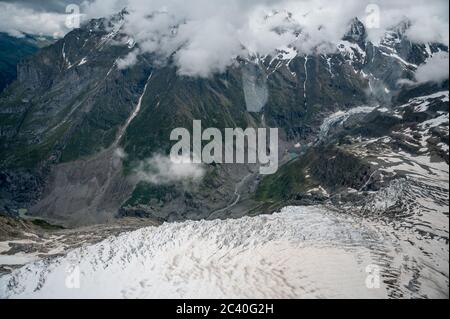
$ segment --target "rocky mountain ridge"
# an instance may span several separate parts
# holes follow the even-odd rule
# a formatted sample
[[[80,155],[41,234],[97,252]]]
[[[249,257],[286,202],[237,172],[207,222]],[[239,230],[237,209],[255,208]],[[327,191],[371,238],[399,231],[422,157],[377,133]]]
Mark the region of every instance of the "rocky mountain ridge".
[[[150,53],[139,56],[135,65],[125,69],[118,68],[118,62],[140,44],[121,31],[123,12],[113,18],[93,20],[19,65],[18,78],[0,97],[0,159],[1,211],[14,216],[20,208],[29,210],[29,214],[72,226],[110,221],[119,216],[139,216],[165,221],[208,218],[213,211],[221,211],[220,217],[244,215],[256,207],[266,207],[269,211],[280,199],[276,192],[293,195],[288,200],[300,200],[309,191],[301,176],[289,174],[300,178],[289,183],[285,191],[276,187],[278,179],[298,161],[281,168],[278,174],[262,181],[255,175],[244,183],[242,202],[234,209],[243,209],[241,213],[220,210],[235,200],[236,186],[243,177],[253,173],[255,166],[218,165],[207,167],[205,179],[186,188],[182,184],[152,185],[135,177],[138,164],[156,154],[167,154],[170,147],[169,132],[176,127],[191,128],[193,119],[201,119],[205,127],[280,127],[282,143],[280,151],[284,164],[294,158],[324,160],[338,156],[328,167],[320,166],[313,168],[319,181],[328,180],[327,192],[340,192],[342,187],[371,189],[381,187],[366,179],[373,173],[372,165],[356,161],[350,150],[354,139],[390,136],[397,132],[397,128],[418,127],[448,113],[448,103],[437,92],[448,91],[448,80],[442,84],[399,85],[399,79],[414,81],[414,71],[436,52],[449,50],[441,44],[413,44],[404,34],[407,23],[395,28],[377,45],[367,41],[364,25],[355,19],[334,54],[301,55],[294,47],[280,48],[274,56],[242,57],[224,73],[205,78],[192,78],[179,75],[171,62],[161,66]],[[446,131],[440,125],[432,127],[429,140],[417,141],[419,146],[434,146],[431,156],[448,164],[448,154],[445,150]],[[324,121],[332,114],[348,112],[359,107],[371,107],[371,112],[355,113],[337,127],[333,123],[326,133],[323,129]],[[350,160],[355,160],[347,176],[331,176]],[[409,149],[411,142],[407,136],[392,141],[400,149]],[[421,112],[412,106],[416,103],[432,105]],[[318,136],[323,139],[316,147]],[[326,146],[327,152],[318,151]]]

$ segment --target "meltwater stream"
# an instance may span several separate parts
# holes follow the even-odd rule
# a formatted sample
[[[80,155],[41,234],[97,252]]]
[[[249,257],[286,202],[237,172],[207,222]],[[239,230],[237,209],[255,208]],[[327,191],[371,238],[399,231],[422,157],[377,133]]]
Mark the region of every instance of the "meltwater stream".
[[[0,298],[40,298],[44,297],[57,298],[228,298],[378,298],[401,297],[448,297],[448,272],[440,277],[430,270],[445,267],[439,264],[439,258],[446,259],[448,268],[448,248],[441,242],[442,256],[432,256],[420,262],[428,267],[425,271],[417,273],[407,267],[409,261],[396,257],[406,253],[387,229],[358,218],[342,215],[317,205],[317,207],[286,207],[280,213],[268,216],[249,217],[233,220],[223,220],[177,223],[147,228],[110,238],[98,244],[73,250],[63,257],[32,263],[0,279]],[[403,269],[402,276],[392,277],[392,269]],[[408,251],[410,259],[424,256],[411,256],[415,252]],[[381,274],[378,282],[376,271],[377,267]]]

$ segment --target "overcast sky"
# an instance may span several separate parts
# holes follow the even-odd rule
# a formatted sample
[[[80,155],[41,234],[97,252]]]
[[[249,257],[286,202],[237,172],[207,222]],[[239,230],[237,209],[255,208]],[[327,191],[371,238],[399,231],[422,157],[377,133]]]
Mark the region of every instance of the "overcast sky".
[[[238,55],[270,54],[276,49],[288,46],[295,46],[301,54],[326,53],[333,51],[347,29],[350,20],[358,16],[362,21],[371,24],[375,23],[378,27],[369,29],[370,40],[377,41],[386,29],[407,18],[413,23],[407,34],[412,41],[424,43],[429,42],[441,42],[447,45],[449,41],[448,20],[449,0],[265,0],[91,0],[87,1],[77,0],[12,0],[8,1],[0,0],[0,32],[7,32],[12,35],[19,36],[24,32],[29,33],[61,36],[70,30],[65,26],[66,16],[65,10],[67,3],[81,4],[81,12],[86,19],[108,16],[126,7],[131,14],[127,16],[123,31],[139,43],[139,47],[121,62],[124,67],[134,62],[137,55],[143,52],[159,53],[162,57],[168,56],[177,51],[175,58],[181,74],[207,76],[212,72],[220,72],[230,65]],[[377,3],[376,12],[369,6],[372,3]],[[301,29],[301,37],[296,36]],[[274,15],[274,10],[280,13]]]

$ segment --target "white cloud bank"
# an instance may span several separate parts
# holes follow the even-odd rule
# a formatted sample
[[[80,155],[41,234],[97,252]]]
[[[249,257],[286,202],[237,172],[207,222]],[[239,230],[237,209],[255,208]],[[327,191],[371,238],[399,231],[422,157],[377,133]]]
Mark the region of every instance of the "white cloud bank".
[[[436,53],[431,57],[423,64],[419,66],[415,72],[414,76],[414,80],[406,79],[401,79],[398,81],[398,85],[414,86],[418,84],[433,83],[440,84],[445,81],[449,79],[449,53],[441,51]]]
[[[22,37],[24,33],[38,35],[62,37],[68,30],[65,25],[67,15],[61,13],[39,12],[30,8],[24,7],[15,3],[8,3],[0,2],[0,32],[4,32],[16,37]]]
[[[379,10],[379,28],[369,30],[370,37],[374,41],[388,29],[408,17],[412,24],[408,34],[413,41],[422,42],[440,42],[448,45],[448,0],[333,0],[190,0],[91,0],[83,3],[81,12],[88,18],[103,17],[116,13],[126,7],[130,14],[126,18],[124,31],[138,42],[140,50],[121,60],[123,68],[131,65],[136,58],[136,54],[148,52],[159,55],[163,61],[172,56],[182,75],[206,77],[216,72],[221,72],[234,63],[237,56],[269,55],[280,47],[295,46],[300,53],[305,54],[334,52],[336,45],[345,33],[352,18],[357,17],[364,22],[368,18],[367,5],[377,3]],[[0,30],[9,30],[8,32],[23,32],[35,30],[49,34],[60,31],[61,15],[41,14],[14,5],[0,4]]]
[[[348,0],[231,0],[227,1],[215,0],[154,0],[150,2],[143,0],[97,0],[92,3],[85,3],[84,10],[88,17],[96,17],[107,16],[126,6],[130,14],[126,18],[124,30],[137,41],[142,52],[154,53],[164,58],[173,57],[181,75],[206,77],[215,72],[221,72],[233,64],[237,56],[264,56],[272,53],[280,47],[293,46],[302,54],[334,52],[336,45],[345,33],[352,18],[358,17],[365,22],[367,17],[366,8],[370,3],[377,2],[379,9],[379,29],[368,30],[371,39],[375,41],[387,29],[408,18],[412,24],[408,34],[413,41],[422,42],[440,42],[448,45],[448,0],[425,1],[421,0],[374,1]],[[124,59],[125,66],[135,59],[136,51]]]
[[[430,82],[441,83],[449,78],[449,54],[446,52],[440,52],[435,54],[424,64],[418,67],[415,74],[415,77],[418,83],[425,83]]]

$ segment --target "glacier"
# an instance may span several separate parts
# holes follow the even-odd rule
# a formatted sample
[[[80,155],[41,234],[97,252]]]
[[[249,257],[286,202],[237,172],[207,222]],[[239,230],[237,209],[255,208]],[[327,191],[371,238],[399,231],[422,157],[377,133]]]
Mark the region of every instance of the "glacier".
[[[72,250],[63,256],[36,261],[0,278],[0,298],[239,298],[344,298],[441,297],[448,296],[448,244],[438,240],[429,244],[436,250],[423,255],[413,246],[405,248],[401,231],[395,231],[388,225],[355,216],[340,213],[324,206],[307,207],[286,207],[277,214],[236,219],[205,221],[189,221],[181,223],[167,223],[157,227],[148,227],[109,238],[98,244],[85,246]],[[367,284],[374,266],[380,268],[379,288],[374,288]],[[425,270],[418,273],[408,263],[406,256],[411,259],[429,258],[420,263]],[[391,272],[397,268],[402,274],[394,284]],[[69,283],[76,269],[76,286]],[[442,272],[443,280],[435,276],[432,271]],[[410,282],[420,281],[420,287]]]

